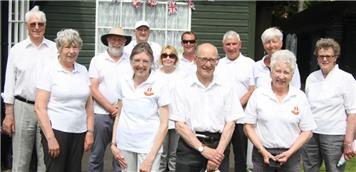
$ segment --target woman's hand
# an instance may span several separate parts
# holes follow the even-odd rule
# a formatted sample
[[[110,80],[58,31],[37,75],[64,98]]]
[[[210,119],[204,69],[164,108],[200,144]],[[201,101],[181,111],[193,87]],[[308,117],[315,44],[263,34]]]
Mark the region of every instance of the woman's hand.
[[[284,151],[286,152],[282,152],[281,154],[275,156],[275,157],[280,164],[281,165],[285,164],[288,160],[291,155],[293,155],[288,151]]]
[[[94,140],[94,136],[92,135],[94,135],[92,131],[88,131],[85,136],[84,149],[86,151],[87,151],[91,150]]]
[[[141,164],[139,170],[139,172],[150,172],[152,167],[153,161],[149,160],[146,158]]]
[[[58,143],[55,137],[52,137],[47,139],[48,145],[48,154],[53,158],[55,158],[59,156],[60,152],[60,148]]]
[[[113,155],[116,160],[118,160],[120,167],[124,169],[127,168],[127,162],[121,152],[117,147],[115,144],[111,144],[111,150]]]
[[[269,152],[265,149],[261,150],[260,151],[260,152],[264,160],[264,161],[265,164],[269,164],[269,160],[272,159],[274,161],[276,161],[276,158]]]

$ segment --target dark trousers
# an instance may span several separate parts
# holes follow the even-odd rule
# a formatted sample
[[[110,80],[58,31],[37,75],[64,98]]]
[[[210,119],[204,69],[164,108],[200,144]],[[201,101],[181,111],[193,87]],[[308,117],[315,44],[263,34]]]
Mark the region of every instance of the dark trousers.
[[[300,155],[300,151],[295,152],[294,154],[290,156],[286,163],[278,167],[273,167],[270,159],[270,165],[264,163],[264,160],[262,156],[258,151],[259,150],[255,147],[253,148],[252,159],[254,168],[254,172],[300,172],[301,170],[300,161],[301,163]],[[268,152],[269,152],[274,156],[288,150],[289,149],[279,148],[266,148]]]
[[[81,172],[81,162],[83,154],[84,149],[84,145],[85,133],[70,133],[62,132],[57,130],[53,130],[56,139],[59,145],[60,153],[58,157],[54,158],[49,155],[48,148],[48,144],[46,139],[43,133],[41,132],[42,137],[42,141],[44,153],[44,160],[46,167],[47,172]]]
[[[186,143],[182,137],[179,140],[177,151],[176,167],[176,171],[179,172],[204,172],[206,169],[208,160],[203,156],[202,156],[200,152],[195,149],[191,147]],[[226,147],[224,154],[224,159],[219,168],[220,172],[228,172],[229,170],[229,146]],[[220,138],[220,135],[218,138],[214,139],[208,139],[198,138],[203,144],[211,148],[216,148],[219,142]]]
[[[247,166],[246,168],[247,146],[247,138],[244,133],[243,128],[243,124],[237,124],[236,123],[235,128],[231,141],[233,146],[234,157],[235,167],[235,172],[246,172]]]

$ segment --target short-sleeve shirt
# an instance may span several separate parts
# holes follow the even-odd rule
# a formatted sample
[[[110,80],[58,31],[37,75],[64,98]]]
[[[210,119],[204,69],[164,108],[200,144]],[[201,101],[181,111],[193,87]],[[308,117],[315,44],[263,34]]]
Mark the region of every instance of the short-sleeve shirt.
[[[90,86],[89,78],[87,70],[84,66],[77,63],[74,64],[74,70],[71,72],[66,71],[60,64],[56,58],[52,64],[45,68],[45,69],[37,84],[37,88],[43,90],[50,92],[50,95],[48,103],[47,108],[48,115],[51,122],[52,128],[63,132],[74,133],[82,133],[87,131],[87,116],[85,108],[87,100],[90,94],[89,86]]]
[[[120,59],[116,62],[111,58],[107,51],[92,58],[89,69],[89,77],[97,79],[99,82],[99,86],[98,88],[100,92],[111,104],[115,104],[118,99],[118,95],[117,84],[120,77],[131,76],[133,72],[130,63],[128,55],[124,53]],[[94,113],[99,114],[109,114],[98,102],[94,101]]]
[[[160,126],[160,119],[158,111],[160,107],[168,105],[170,102],[170,95],[166,86],[157,78],[155,73],[151,73],[148,79],[135,88],[132,77],[126,78],[120,81],[119,87],[119,99],[122,100],[122,108],[118,124],[116,139],[118,147],[121,149],[138,153],[149,153],[154,142]]]
[[[305,91],[309,101],[314,118],[318,126],[318,128],[314,130],[315,133],[331,135],[344,135],[346,131],[347,117],[347,113],[356,113],[355,80],[352,75],[342,70],[336,65],[328,74],[325,79],[320,69],[310,74],[307,78]]]
[[[255,80],[256,88],[267,85],[270,85],[272,80],[271,77],[270,72],[271,74],[270,68],[265,65],[264,60],[267,56],[264,56],[261,60],[257,61],[254,66],[253,73]],[[301,87],[300,75],[298,67],[298,65],[297,64],[292,78],[292,79],[290,83],[293,87],[298,88],[300,89]]]
[[[289,90],[282,102],[279,102],[276,97],[270,86],[263,86],[255,90],[251,96],[245,110],[246,114],[244,121],[249,124],[255,124],[256,126],[255,131],[262,143],[267,148],[289,148],[296,140],[302,131],[311,131],[316,128],[306,96],[302,91],[289,85]]]
[[[233,86],[219,79],[215,74],[213,80],[207,88],[200,82],[195,74],[178,84],[173,97],[173,107],[170,120],[184,122],[191,128],[193,132],[210,132],[214,133],[218,132],[222,133],[224,127],[227,122],[235,121],[244,117],[244,113]]]
[[[190,61],[183,57],[183,54],[179,54],[179,62],[177,66],[177,70],[178,69],[186,74],[186,76],[195,75],[196,73],[196,68],[197,68],[195,63],[194,61]]]

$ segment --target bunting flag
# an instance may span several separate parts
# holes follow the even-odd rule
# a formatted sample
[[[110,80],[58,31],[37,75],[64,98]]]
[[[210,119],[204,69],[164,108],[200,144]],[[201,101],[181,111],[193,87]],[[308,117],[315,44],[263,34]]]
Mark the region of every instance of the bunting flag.
[[[141,1],[142,0],[133,0],[132,2],[132,6],[137,9],[138,8],[140,8],[142,4]]]
[[[173,15],[177,13],[177,11],[176,2],[174,0],[170,0],[169,4],[168,5],[168,9],[169,15]]]
[[[158,0],[147,0],[147,5],[152,8],[156,6],[158,4],[157,1]]]
[[[189,6],[192,10],[196,10],[193,0],[187,0]]]

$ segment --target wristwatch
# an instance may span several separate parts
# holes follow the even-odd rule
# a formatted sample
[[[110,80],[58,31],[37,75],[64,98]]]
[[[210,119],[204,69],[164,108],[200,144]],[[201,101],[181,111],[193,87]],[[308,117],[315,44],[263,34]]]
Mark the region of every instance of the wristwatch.
[[[197,150],[201,153],[203,152],[205,147],[202,145],[203,146],[199,146]]]

